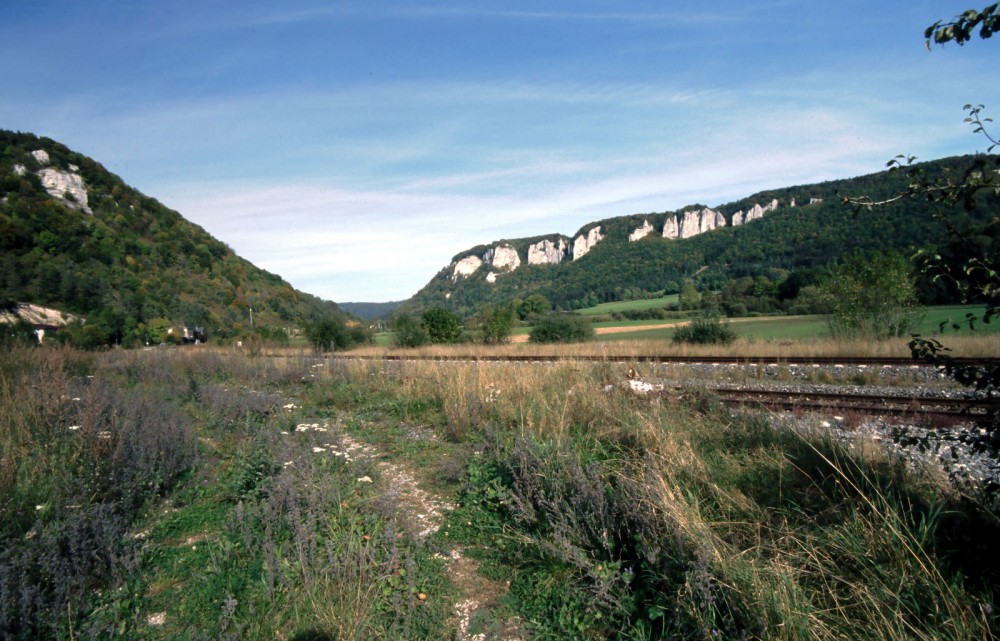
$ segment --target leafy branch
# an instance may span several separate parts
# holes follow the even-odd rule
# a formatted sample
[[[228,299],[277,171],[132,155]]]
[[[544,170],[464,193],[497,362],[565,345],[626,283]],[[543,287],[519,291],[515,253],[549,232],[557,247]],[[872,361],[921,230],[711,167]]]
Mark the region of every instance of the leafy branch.
[[[979,27],[979,37],[983,39],[990,38],[1000,27],[1000,3],[995,3],[986,7],[981,11],[970,9],[960,14],[947,23],[941,19],[926,29],[924,35],[929,50],[932,43],[942,45],[947,42],[954,41],[961,46],[973,38],[975,29]]]

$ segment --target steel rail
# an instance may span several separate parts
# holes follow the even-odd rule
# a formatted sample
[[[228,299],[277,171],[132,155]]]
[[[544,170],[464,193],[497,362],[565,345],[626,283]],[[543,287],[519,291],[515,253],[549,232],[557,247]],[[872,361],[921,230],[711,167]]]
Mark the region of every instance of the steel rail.
[[[722,402],[741,405],[756,405],[772,408],[851,412],[875,415],[909,416],[949,420],[976,420],[987,419],[1000,410],[1000,398],[951,398],[849,393],[804,391],[798,392],[779,390],[752,390],[718,387],[713,390]]]
[[[556,356],[550,355],[510,355],[506,356],[476,355],[435,356],[397,355],[366,356],[342,354],[334,354],[331,358],[351,360],[417,361],[440,362],[543,362],[586,362],[684,364],[739,365],[853,366],[880,366],[939,367],[908,357],[829,357],[765,356],[684,356],[652,355],[627,356],[607,355]],[[990,363],[996,360],[971,357],[956,357],[952,360],[959,365],[978,365]]]

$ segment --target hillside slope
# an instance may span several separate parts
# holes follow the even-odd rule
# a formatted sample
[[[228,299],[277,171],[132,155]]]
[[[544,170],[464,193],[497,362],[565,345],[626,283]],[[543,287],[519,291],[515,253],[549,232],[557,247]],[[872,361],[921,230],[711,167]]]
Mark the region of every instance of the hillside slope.
[[[927,203],[909,199],[864,211],[843,202],[845,196],[867,195],[878,201],[905,191],[906,179],[901,173],[885,171],[862,177],[770,190],[712,208],[697,204],[676,211],[618,216],[585,224],[572,237],[559,234],[499,241],[462,251],[404,306],[403,310],[442,304],[466,315],[483,303],[499,303],[541,293],[559,308],[572,309],[609,301],[639,298],[652,293],[677,293],[686,279],[693,279],[700,290],[720,289],[729,279],[786,273],[793,269],[828,265],[852,252],[903,251],[934,244],[944,237],[944,229]],[[931,176],[959,173],[972,157],[954,157],[922,164],[921,168]],[[1000,213],[996,198],[983,203],[976,215],[985,218]],[[966,214],[955,211],[956,220]]]
[[[250,329],[250,308],[256,328],[289,328],[326,317],[343,315],[335,304],[296,290],[278,276],[257,268],[194,223],[130,187],[97,162],[50,139],[0,129],[0,305],[27,301],[85,317],[93,343],[136,343],[147,327],[170,325],[204,326],[213,336],[233,336]]]

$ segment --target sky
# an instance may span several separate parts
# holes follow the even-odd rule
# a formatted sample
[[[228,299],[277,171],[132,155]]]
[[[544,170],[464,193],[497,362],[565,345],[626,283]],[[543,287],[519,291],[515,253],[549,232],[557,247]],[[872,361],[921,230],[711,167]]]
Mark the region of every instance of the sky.
[[[408,299],[463,250],[498,240],[554,233],[572,235],[589,221],[635,213],[673,211],[696,202],[715,207],[762,190],[874,173],[899,153],[925,160],[985,150],[983,142],[964,121],[966,103],[1000,107],[996,67],[1000,43],[984,41],[926,49],[923,29],[980,3],[920,0],[754,1],[504,0],[316,1],[213,0],[1,0],[0,5],[0,128],[48,136],[98,161],[129,184],[182,214],[258,266],[280,275],[301,290],[336,302]]]

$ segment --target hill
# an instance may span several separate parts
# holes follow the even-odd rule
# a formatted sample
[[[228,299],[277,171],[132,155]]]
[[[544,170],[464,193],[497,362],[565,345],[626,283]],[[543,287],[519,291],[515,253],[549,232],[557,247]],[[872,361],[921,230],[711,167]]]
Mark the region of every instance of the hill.
[[[206,327],[211,335],[227,337],[250,331],[285,330],[325,318],[344,315],[335,304],[296,290],[278,276],[253,266],[207,232],[157,201],[131,188],[97,162],[50,139],[0,129],[0,308],[28,302],[85,317],[89,344],[130,343],[146,341],[153,329],[179,325]]]
[[[844,196],[867,195],[878,201],[905,191],[907,178],[900,172],[885,171],[861,177],[764,191],[739,200],[710,208],[698,203],[676,211],[612,217],[588,223],[570,237],[559,234],[503,240],[462,251],[402,308],[406,310],[443,304],[466,316],[485,303],[507,302],[540,293],[561,309],[574,309],[612,301],[678,293],[687,280],[701,291],[719,291],[734,279],[764,277],[777,284],[794,271],[827,266],[852,252],[903,251],[935,244],[945,235],[944,226],[933,218],[932,204],[909,199],[863,211],[844,202]],[[929,176],[959,175],[973,157],[950,157],[920,165]],[[1000,212],[996,197],[981,204],[976,215],[984,219]],[[967,214],[955,210],[956,220]]]
[[[339,303],[340,308],[346,312],[366,320],[374,320],[381,317],[385,317],[392,313],[404,301],[379,302],[343,302]]]

